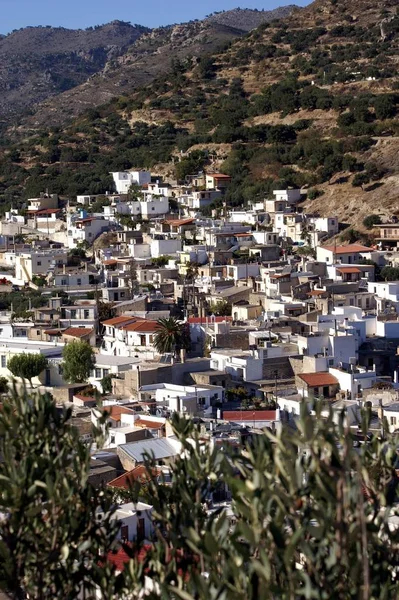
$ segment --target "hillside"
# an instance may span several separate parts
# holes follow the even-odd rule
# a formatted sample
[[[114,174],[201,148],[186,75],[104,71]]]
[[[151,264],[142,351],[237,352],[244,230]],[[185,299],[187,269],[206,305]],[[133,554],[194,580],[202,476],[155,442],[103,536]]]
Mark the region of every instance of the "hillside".
[[[248,32],[259,27],[262,23],[285,18],[289,16],[294,11],[299,9],[296,5],[289,5],[270,10],[255,10],[238,8],[226,11],[215,13],[206,18],[205,21],[209,23],[215,23],[242,30]]]
[[[6,36],[0,38],[0,121],[14,119],[22,110],[30,109],[43,100],[80,84],[93,74],[103,69],[107,63],[117,57],[148,29],[116,21],[106,25],[86,30],[71,30],[63,28],[45,27],[30,27],[18,30]]]
[[[202,20],[159,28],[149,31],[130,46],[128,50],[116,58],[114,56],[104,65],[78,86],[72,87],[54,98],[52,97],[35,108],[33,116],[24,120],[23,124],[29,127],[36,127],[45,124],[59,125],[80,114],[83,110],[101,105],[122,94],[129,94],[152,81],[169,70],[174,62],[210,54],[263,23],[287,16],[297,7],[288,6],[268,11],[260,11],[245,9],[236,9],[213,15]]]
[[[201,58],[191,52],[173,63],[171,70],[133,94],[127,94],[85,114],[63,129],[20,130],[23,141],[4,150],[0,168],[3,201],[33,195],[46,188],[65,195],[104,192],[110,184],[109,170],[148,166],[154,173],[181,178],[199,168],[221,169],[232,175],[233,183],[227,199],[230,206],[241,205],[283,186],[298,186],[309,192],[305,208],[325,214],[336,214],[342,220],[357,226],[368,213],[380,211],[382,215],[399,214],[399,169],[396,158],[399,143],[397,114],[399,109],[399,19],[396,0],[386,0],[378,5],[370,0],[317,0],[313,4],[284,19],[263,24],[257,29],[227,45],[224,50]],[[160,52],[173,46],[173,39],[188,35],[177,27],[164,31],[166,45],[157,46]],[[148,49],[152,36],[159,35],[152,32],[139,39],[133,46]],[[127,61],[124,69],[116,72],[130,76],[132,70]],[[196,46],[195,35],[184,39],[189,47]],[[191,25],[201,38],[203,23]],[[149,54],[144,53],[137,64],[145,64]]]

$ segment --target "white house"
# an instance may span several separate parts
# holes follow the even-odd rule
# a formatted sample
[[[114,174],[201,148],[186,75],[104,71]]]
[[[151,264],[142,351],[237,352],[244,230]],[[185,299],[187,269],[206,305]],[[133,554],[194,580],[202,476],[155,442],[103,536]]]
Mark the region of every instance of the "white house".
[[[219,349],[211,352],[211,368],[229,374],[234,381],[254,381],[262,379],[263,375],[263,360],[258,353],[259,352]]]
[[[336,368],[330,368],[329,371],[339,382],[341,392],[345,392],[347,399],[354,400],[361,395],[363,390],[372,388],[376,381],[376,373],[373,371],[368,371],[362,367],[354,368],[347,370]]]
[[[377,313],[391,312],[394,311],[399,314],[399,281],[384,281],[382,282],[368,282],[367,284],[369,292],[375,294]]]
[[[317,261],[332,264],[339,262],[350,265],[353,264],[358,264],[364,258],[369,258],[372,251],[372,249],[357,243],[342,246],[340,245],[318,246],[316,250],[316,255]]]
[[[137,357],[142,356],[149,359],[154,357],[156,353],[153,344],[153,340],[157,327],[157,322],[143,319],[137,317],[121,316],[106,321],[102,323],[105,329],[101,351],[102,354],[108,355],[128,357]]]
[[[84,211],[80,211],[80,214],[76,215],[68,215],[67,220],[67,242],[69,248],[75,248],[81,243],[86,243],[91,245],[100,234],[105,231],[108,231],[110,227],[110,223],[102,217],[92,216],[86,216]]]
[[[330,237],[337,234],[339,231],[339,222],[338,218],[334,216],[328,217],[309,217],[309,222],[313,224],[315,231],[326,233]]]
[[[15,280],[20,284],[29,283],[34,276],[45,275],[53,268],[58,267],[62,267],[67,264],[67,249],[60,249],[58,250],[48,250],[38,251],[34,250],[26,252],[22,252],[15,255]]]
[[[90,328],[96,328],[97,326],[98,312],[96,300],[82,300],[73,305],[65,305],[61,306],[60,325],[62,327],[75,327],[84,326]]]
[[[300,189],[292,189],[288,190],[276,190],[272,192],[275,197],[275,201],[280,202],[286,202],[289,204],[294,204],[300,201],[301,195]]]
[[[125,542],[141,542],[152,539],[154,531],[151,515],[152,511],[152,506],[142,502],[136,503],[127,503],[119,505],[112,516],[112,520],[118,521],[119,526],[119,530],[115,538]],[[96,514],[97,521],[100,522],[104,519],[104,513],[99,510]]]
[[[156,258],[167,255],[175,255],[182,250],[182,243],[181,239],[160,239],[162,240],[152,239],[150,245],[151,253],[151,257]]]
[[[114,377],[119,377],[121,374],[131,370],[133,365],[137,364],[139,359],[129,357],[100,354],[95,354],[95,365],[89,377],[89,383],[100,391],[103,392],[101,383],[102,379],[109,376]]]
[[[151,183],[151,172],[144,170],[134,170],[127,172],[112,172],[111,174],[113,178],[116,190],[118,194],[125,194],[129,192],[130,187],[134,184],[141,186]]]
[[[399,401],[390,405],[384,406],[383,413],[388,422],[389,432],[399,432]]]
[[[22,339],[14,338],[12,340],[0,338],[0,376],[6,377],[10,379],[14,377],[7,367],[8,360],[14,355],[23,354],[41,354],[48,359],[48,368],[37,377],[33,378],[33,386],[43,385],[47,387],[54,386],[61,386],[65,385],[62,376],[62,356],[63,344],[48,342],[35,342],[21,338]]]
[[[197,384],[199,385],[178,385],[167,383],[158,383],[160,384],[147,385],[140,388],[140,394],[141,398],[148,397],[155,399],[157,405],[165,407],[168,411],[191,414],[196,414],[199,412],[211,412],[212,405],[218,402],[222,403],[224,399],[224,388],[220,386]]]

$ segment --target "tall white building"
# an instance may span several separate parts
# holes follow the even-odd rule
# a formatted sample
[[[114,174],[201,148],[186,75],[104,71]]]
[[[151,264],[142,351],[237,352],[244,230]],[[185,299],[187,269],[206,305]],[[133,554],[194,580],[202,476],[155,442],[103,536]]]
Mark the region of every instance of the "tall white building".
[[[140,186],[147,185],[151,183],[151,172],[144,170],[134,170],[127,172],[113,172],[111,173],[113,177],[116,190],[118,194],[126,194],[129,190],[132,184],[136,184]]]

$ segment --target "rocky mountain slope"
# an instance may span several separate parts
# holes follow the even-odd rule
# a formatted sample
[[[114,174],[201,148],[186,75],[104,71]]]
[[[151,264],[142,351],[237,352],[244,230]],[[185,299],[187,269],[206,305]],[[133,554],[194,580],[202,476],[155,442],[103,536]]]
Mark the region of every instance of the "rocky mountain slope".
[[[235,28],[248,32],[258,27],[265,22],[270,22],[274,20],[283,19],[299,8],[294,4],[276,8],[271,10],[257,10],[237,8],[235,9],[215,13],[206,18],[205,21],[209,23],[215,23]]]
[[[284,19],[264,24],[210,55],[201,56],[188,50],[164,72],[136,92],[115,99],[85,114],[63,128],[39,128],[33,123],[18,132],[22,140],[2,149],[0,161],[0,196],[4,202],[16,201],[46,188],[71,197],[77,193],[103,193],[110,184],[108,171],[133,167],[148,167],[155,173],[180,179],[199,168],[220,169],[232,175],[233,183],[227,198],[230,206],[242,205],[284,186],[300,186],[308,196],[305,207],[323,214],[337,214],[340,219],[357,227],[368,213],[377,212],[384,216],[399,214],[399,166],[396,159],[399,142],[399,19],[396,0],[386,0],[377,4],[371,0],[316,0],[312,5]],[[194,24],[189,31],[177,26],[163,31],[164,45],[154,46],[153,52],[165,53],[165,48],[203,46],[204,23]],[[151,32],[135,42],[130,66],[128,58],[118,59],[117,80],[124,74],[128,79],[149,60],[152,36],[159,40],[159,33]],[[138,59],[137,48],[144,50]]]
[[[71,30],[63,28],[45,27],[30,27],[18,30],[0,39],[0,120],[9,120],[15,118],[22,110],[30,109],[43,100],[80,84],[93,74],[101,70],[124,51],[148,29],[140,26],[135,26],[118,21],[85,30]]]
[[[142,36],[117,58],[113,57],[100,69],[78,86],[73,87],[37,106],[32,117],[24,120],[24,124],[35,127],[45,124],[60,124],[88,109],[105,103],[115,96],[129,93],[149,83],[155,78],[169,71],[173,63],[213,52],[263,23],[279,18],[288,16],[296,7],[292,5],[268,11],[259,11],[247,9],[236,9],[212,15],[201,21],[195,21],[155,29]]]

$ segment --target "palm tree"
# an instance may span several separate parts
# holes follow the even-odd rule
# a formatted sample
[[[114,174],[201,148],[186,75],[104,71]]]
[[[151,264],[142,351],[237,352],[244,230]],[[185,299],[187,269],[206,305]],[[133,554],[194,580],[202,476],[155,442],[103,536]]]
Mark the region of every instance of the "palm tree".
[[[183,349],[189,349],[190,345],[190,340],[189,331],[186,323],[184,323],[173,317],[163,318],[158,320],[153,343],[155,348],[160,354],[177,352]]]

